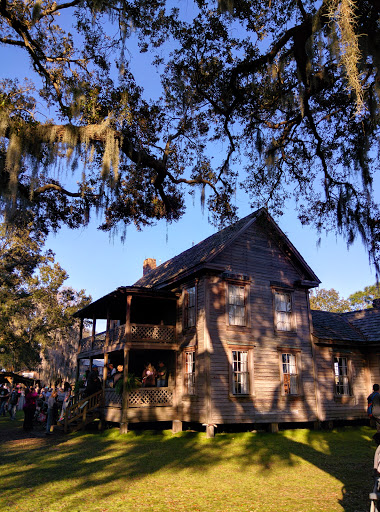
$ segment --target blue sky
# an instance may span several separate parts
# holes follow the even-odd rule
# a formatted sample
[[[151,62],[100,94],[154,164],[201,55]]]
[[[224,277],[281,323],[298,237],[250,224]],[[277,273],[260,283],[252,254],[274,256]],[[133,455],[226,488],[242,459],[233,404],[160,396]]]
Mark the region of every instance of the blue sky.
[[[56,254],[56,258],[70,276],[66,284],[77,289],[84,289],[96,299],[119,286],[132,284],[141,276],[143,260],[148,257],[156,258],[158,264],[185,250],[216,231],[207,221],[207,211],[202,213],[199,196],[195,200],[189,198],[187,212],[179,222],[169,225],[160,221],[155,227],[147,228],[138,233],[133,226],[128,228],[125,242],[121,244],[120,237],[112,237],[96,229],[96,218],[93,219],[88,227],[77,230],[62,229],[58,234],[49,236],[47,244]],[[359,240],[348,250],[344,240],[331,234],[327,237],[322,235],[320,246],[316,246],[319,236],[314,230],[301,226],[294,211],[290,208],[283,217],[276,219],[282,229],[320,279],[324,288],[335,288],[344,297],[375,282],[375,273],[370,267],[367,255]],[[0,45],[0,60],[2,64],[0,71],[0,78],[10,77],[22,79],[27,75],[31,76],[30,66],[19,49],[11,51]],[[153,69],[149,69],[146,54],[138,58],[137,74],[147,77],[148,94],[157,92],[157,77]],[[238,204],[240,218],[250,213],[248,199],[240,198]]]

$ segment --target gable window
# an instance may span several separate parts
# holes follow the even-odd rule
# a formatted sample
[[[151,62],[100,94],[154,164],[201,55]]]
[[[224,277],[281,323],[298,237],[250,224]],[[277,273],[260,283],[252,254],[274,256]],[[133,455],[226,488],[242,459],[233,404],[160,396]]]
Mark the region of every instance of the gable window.
[[[341,396],[346,396],[350,395],[349,377],[348,366],[348,361],[347,357],[340,357],[336,356],[338,357],[334,357],[334,365],[335,387],[335,394]]]
[[[275,324],[276,330],[281,331],[293,331],[293,323],[292,298],[291,293],[287,292],[275,292]]]
[[[281,356],[282,376],[283,380],[283,393],[286,395],[295,395],[299,394],[299,379],[297,367],[297,358],[296,354],[290,353],[282,353]]]
[[[195,326],[196,322],[196,290],[195,286],[187,288],[184,292],[184,327],[189,328]]]
[[[248,357],[248,351],[234,350],[232,353],[232,393],[235,395],[245,395],[249,394],[249,380]]]
[[[184,384],[185,390],[185,394],[190,395],[195,395],[195,351],[191,351],[185,352],[185,371],[184,376],[185,380]]]
[[[229,325],[242,326],[246,326],[246,290],[245,286],[228,284],[228,313]]]

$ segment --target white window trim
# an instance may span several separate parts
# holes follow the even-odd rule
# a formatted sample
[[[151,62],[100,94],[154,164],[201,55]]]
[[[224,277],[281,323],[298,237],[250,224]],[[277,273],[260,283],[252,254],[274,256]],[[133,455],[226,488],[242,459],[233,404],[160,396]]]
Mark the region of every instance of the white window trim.
[[[196,396],[196,385],[197,381],[196,368],[196,354],[195,349],[188,349],[183,352],[183,369],[184,367],[183,376],[183,394],[187,397]],[[187,372],[188,367],[187,364],[187,354],[192,355],[193,363],[192,361],[194,372]],[[192,392],[189,392],[188,381],[188,377],[191,373],[192,377],[193,383],[193,388]]]
[[[333,374],[334,396],[338,398],[350,397],[353,396],[352,381],[351,377],[352,375],[352,364],[350,356],[348,354],[335,352],[332,357],[333,369]],[[346,385],[348,389],[348,393],[338,393],[337,388],[336,377],[339,377],[336,373],[336,363],[335,359],[346,359],[346,370],[347,374],[341,377],[346,377],[346,384],[342,383],[343,387]]]
[[[228,352],[229,364],[229,393],[230,397],[239,398],[254,396],[254,351],[252,347],[242,346],[230,347]],[[234,393],[234,352],[247,352],[247,364],[248,376],[247,387],[248,385],[247,393]]]
[[[229,328],[236,329],[246,329],[250,327],[249,297],[249,283],[240,281],[234,281],[228,280],[225,287],[226,301],[225,299],[226,307],[226,324]],[[244,289],[244,325],[238,324],[230,323],[230,305],[229,301],[230,293],[230,287],[233,286],[239,287]]]
[[[296,318],[294,304],[295,304],[294,299],[294,289],[281,288],[275,287],[277,288],[272,288],[273,300],[273,313],[274,331],[279,334],[287,335],[290,333],[296,333]],[[278,323],[276,301],[276,296],[279,294],[285,294],[289,295],[290,299],[291,310],[289,314],[290,318],[290,330],[282,329],[278,329]]]
[[[297,397],[302,396],[302,381],[301,379],[302,371],[301,350],[299,349],[284,347],[278,347],[279,357],[280,372],[281,388],[281,395],[284,397]],[[285,354],[291,355],[295,358],[295,362],[297,381],[297,393],[286,393],[285,388],[285,380],[283,368],[283,355]]]

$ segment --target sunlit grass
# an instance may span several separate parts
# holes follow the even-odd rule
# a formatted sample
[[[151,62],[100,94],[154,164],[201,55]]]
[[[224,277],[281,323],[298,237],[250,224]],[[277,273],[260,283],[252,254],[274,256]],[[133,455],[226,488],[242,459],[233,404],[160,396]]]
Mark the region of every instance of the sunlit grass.
[[[372,490],[372,463],[375,447],[371,439],[373,432],[367,426],[330,431],[290,430],[275,434],[249,432],[217,435],[214,439],[206,439],[205,433],[185,432],[174,435],[169,432],[131,432],[121,436],[116,428],[102,433],[80,433],[69,436],[15,441],[4,439],[0,448],[1,485],[0,508],[1,512],[129,512],[152,511],[157,512],[186,511],[229,512],[235,511],[332,512],[336,511],[359,512],[369,511],[368,493]],[[9,420],[0,418],[0,432],[9,428]],[[16,429],[22,428],[20,420],[10,426]]]

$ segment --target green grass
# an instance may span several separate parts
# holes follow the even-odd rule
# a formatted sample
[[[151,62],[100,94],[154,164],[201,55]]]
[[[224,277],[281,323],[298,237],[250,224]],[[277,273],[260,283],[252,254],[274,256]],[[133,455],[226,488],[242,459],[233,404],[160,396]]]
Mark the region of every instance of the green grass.
[[[205,433],[185,432],[174,435],[169,432],[131,432],[121,436],[116,428],[100,433],[79,433],[68,436],[53,436],[46,438],[10,440],[5,430],[22,428],[21,415],[16,423],[0,417],[0,512],[154,512],[206,511],[211,512],[288,512],[337,511],[360,512],[369,510],[368,494],[372,489],[372,464],[375,447],[371,439],[374,432],[366,427],[351,427],[332,431],[288,430],[277,434],[263,433],[250,433],[218,434],[214,439],[206,439]]]

